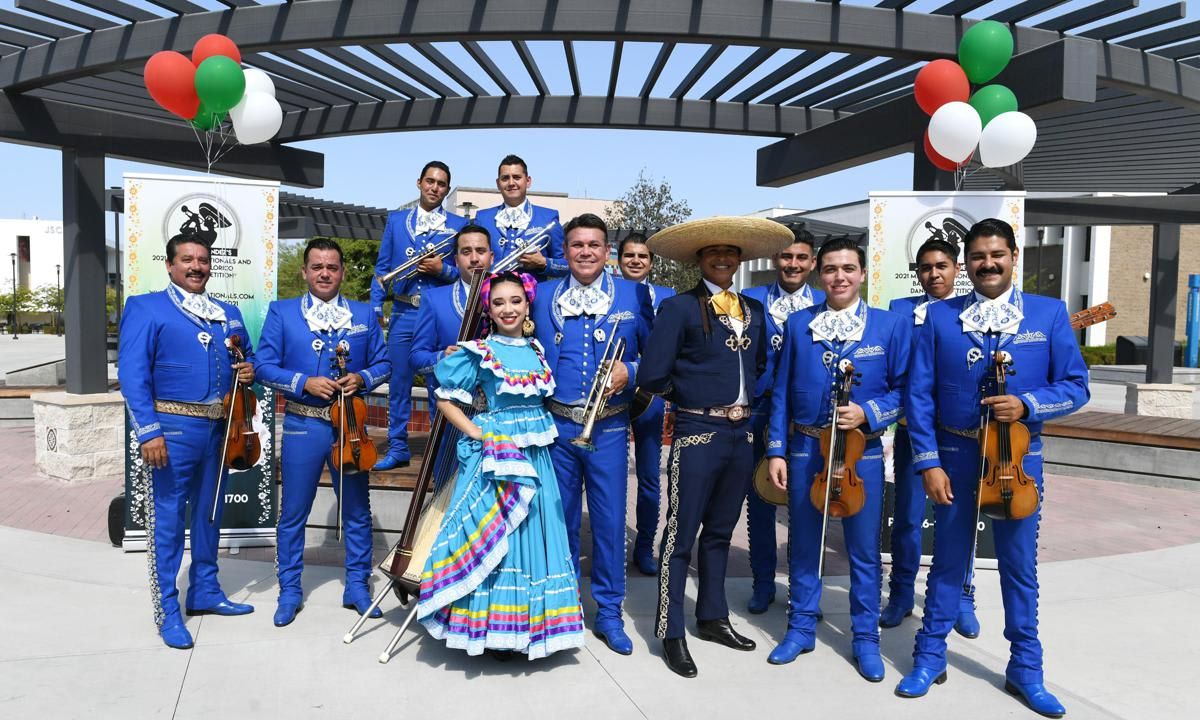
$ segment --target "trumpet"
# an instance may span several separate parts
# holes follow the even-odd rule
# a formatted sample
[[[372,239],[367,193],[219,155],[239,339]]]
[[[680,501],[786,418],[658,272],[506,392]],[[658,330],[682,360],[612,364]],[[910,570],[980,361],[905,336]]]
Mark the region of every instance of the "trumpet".
[[[425,260],[433,257],[444,258],[449,252],[453,243],[453,238],[447,238],[421,252],[384,275],[377,277],[378,283],[386,288],[389,284],[398,279],[409,279],[416,276],[419,270],[419,265]]]
[[[595,422],[601,417],[607,405],[608,399],[606,392],[609,387],[615,363],[621,360],[626,346],[624,338],[617,338],[617,330],[620,320],[612,325],[611,333],[584,406],[583,427],[580,435],[568,442],[589,451],[595,451],[595,444],[591,441]]]
[[[493,275],[508,271],[515,270],[519,263],[520,257],[526,254],[534,252],[542,252],[548,247],[550,239],[550,233],[557,221],[552,221],[537,234],[516,247],[512,252],[500,260],[494,263],[490,271]]]

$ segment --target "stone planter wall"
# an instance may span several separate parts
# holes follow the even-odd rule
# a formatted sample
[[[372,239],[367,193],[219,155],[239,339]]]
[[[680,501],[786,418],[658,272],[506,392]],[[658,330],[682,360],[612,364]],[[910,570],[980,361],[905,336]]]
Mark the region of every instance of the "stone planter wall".
[[[80,395],[58,392],[32,394],[35,431],[36,463],[38,471],[47,476],[68,482],[124,474],[123,436],[125,404],[120,392]]]

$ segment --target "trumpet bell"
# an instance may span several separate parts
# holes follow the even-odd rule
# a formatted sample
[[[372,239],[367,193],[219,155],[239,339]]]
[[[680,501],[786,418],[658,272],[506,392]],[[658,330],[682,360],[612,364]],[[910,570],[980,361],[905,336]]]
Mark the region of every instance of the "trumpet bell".
[[[596,446],[591,442],[589,440],[582,437],[577,437],[570,440],[569,443],[577,447],[579,447],[589,452],[596,452]]]

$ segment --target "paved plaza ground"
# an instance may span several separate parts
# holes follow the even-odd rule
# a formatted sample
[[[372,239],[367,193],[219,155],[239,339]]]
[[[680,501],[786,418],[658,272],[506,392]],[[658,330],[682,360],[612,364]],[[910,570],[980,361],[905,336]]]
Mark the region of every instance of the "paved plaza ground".
[[[749,589],[744,525],[734,538],[728,592],[735,625],[760,644],[753,653],[739,653],[692,638],[689,643],[701,672],[697,680],[680,679],[666,670],[652,630],[657,584],[631,568],[625,611],[635,650],[631,657],[616,656],[589,635],[587,648],[532,662],[466,657],[411,629],[389,665],[376,659],[406,612],[389,596],[384,621],[370,621],[359,639],[347,646],[341,640],[356,616],[340,607],[341,579],[337,547],[314,544],[306,554],[306,605],[294,624],[281,630],[270,623],[277,592],[271,550],[261,547],[222,557],[221,580],[230,597],[258,607],[249,617],[187,619],[197,647],[187,652],[163,647],[153,626],[144,553],[126,554],[107,543],[106,507],[121,487],[120,477],[70,484],[40,478],[34,469],[32,427],[0,427],[0,718],[359,718],[417,714],[439,717],[722,718],[793,717],[897,718],[1018,718],[1035,716],[1002,690],[1007,651],[997,575],[982,569],[977,578],[982,637],[974,641],[951,635],[949,681],[920,700],[901,700],[891,690],[909,666],[920,613],[881,635],[888,678],[875,686],[857,676],[850,655],[847,579],[838,541],[832,542],[817,650],[782,668],[766,664],[767,655],[786,629],[782,602],[760,617],[744,612]],[[1200,702],[1194,678],[1200,659],[1200,493],[1050,475],[1040,537],[1040,620],[1049,686],[1067,706],[1070,718],[1192,718]],[[1112,386],[1095,386],[1093,402],[1120,405]],[[9,353],[0,337],[0,369],[18,367],[22,353]],[[781,600],[787,588],[782,562],[777,583]],[[786,519],[781,513],[780,552],[786,548]],[[41,336],[34,341],[49,346],[57,339]]]

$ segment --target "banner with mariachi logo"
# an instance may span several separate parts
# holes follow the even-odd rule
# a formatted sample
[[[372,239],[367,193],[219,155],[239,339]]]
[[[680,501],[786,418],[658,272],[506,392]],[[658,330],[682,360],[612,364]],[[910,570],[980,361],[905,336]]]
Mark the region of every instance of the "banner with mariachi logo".
[[[206,289],[214,297],[239,307],[253,346],[257,347],[269,303],[276,299],[279,183],[225,178],[127,173],[124,177],[125,217],[123,270],[125,297],[163,290],[170,281],[165,268],[165,244],[169,238],[182,232],[194,233],[211,247],[211,276]],[[223,489],[224,507],[221,546],[230,547],[274,544],[277,506],[275,487],[275,391],[255,384],[254,390],[259,400],[257,417],[252,421],[262,447],[260,463],[244,471],[231,471]],[[127,550],[145,549],[146,497],[151,473],[140,457],[139,444],[126,418],[125,537],[123,547]]]
[[[999,219],[1011,224],[1019,248],[1024,248],[1024,192],[1000,191],[996,192],[873,192],[869,194],[868,299],[870,306],[886,309],[892,299],[923,294],[917,276],[916,253],[923,243],[932,239],[946,240],[960,249],[959,262],[963,260],[963,241],[972,224],[987,218]],[[978,541],[978,567],[996,567],[990,519],[981,517]],[[886,520],[881,537],[882,551],[890,562],[891,529],[894,519],[894,483],[889,481],[885,484],[884,513]],[[928,562],[932,554],[934,517],[932,503],[927,500],[922,528],[922,562]],[[971,292],[972,285],[963,269],[955,280],[955,295]],[[1021,267],[1019,262],[1014,270],[1014,285],[1021,287]]]

